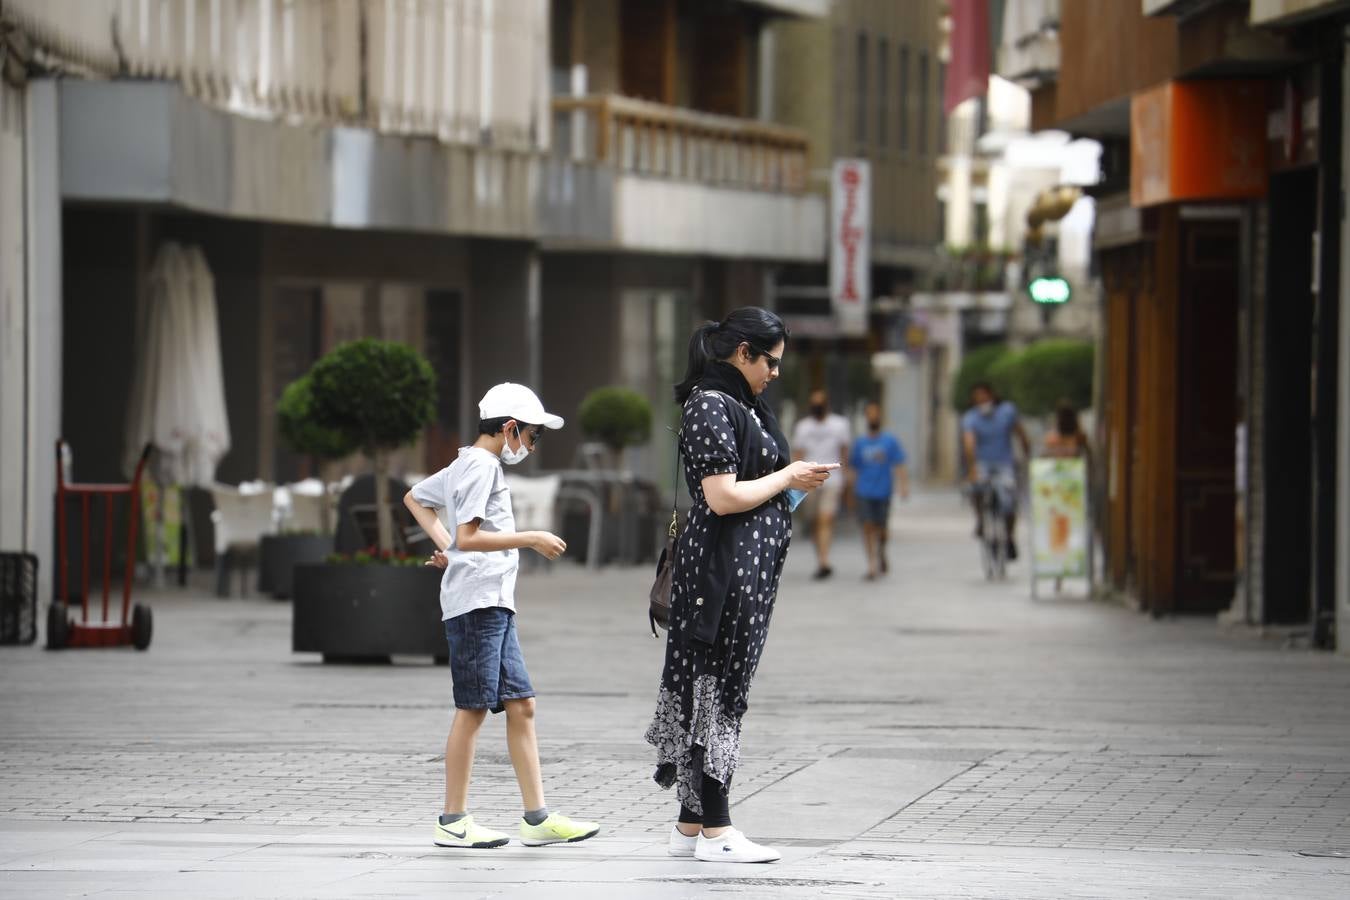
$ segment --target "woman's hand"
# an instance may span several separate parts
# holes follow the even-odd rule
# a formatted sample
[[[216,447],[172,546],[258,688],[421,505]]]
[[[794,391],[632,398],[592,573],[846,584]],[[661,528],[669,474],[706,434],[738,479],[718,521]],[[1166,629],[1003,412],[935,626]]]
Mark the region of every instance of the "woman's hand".
[[[808,461],[797,461],[790,464],[784,470],[788,476],[788,487],[792,489],[811,491],[821,486],[829,478],[831,470],[838,468],[838,464],[830,465],[823,465]]]

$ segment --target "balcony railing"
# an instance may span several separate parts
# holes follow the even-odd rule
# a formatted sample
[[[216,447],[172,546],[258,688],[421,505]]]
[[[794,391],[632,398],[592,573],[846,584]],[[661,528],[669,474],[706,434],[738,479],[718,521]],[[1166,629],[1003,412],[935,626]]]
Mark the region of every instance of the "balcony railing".
[[[28,33],[35,45],[66,68],[111,77],[128,76],[176,81],[202,101],[248,115],[369,127],[387,132],[433,135],[443,140],[538,151],[548,145],[548,0],[485,3],[480,0],[4,0],[2,15]]]
[[[609,165],[623,172],[767,191],[800,192],[806,188],[808,141],[804,132],[757,121],[714,115],[613,95],[554,98],[554,154],[577,161]]]
[[[997,55],[997,71],[1002,77],[1031,86],[1056,78],[1060,65],[1059,26],[1061,0],[1018,0],[1005,6],[1002,27],[1002,42]]]

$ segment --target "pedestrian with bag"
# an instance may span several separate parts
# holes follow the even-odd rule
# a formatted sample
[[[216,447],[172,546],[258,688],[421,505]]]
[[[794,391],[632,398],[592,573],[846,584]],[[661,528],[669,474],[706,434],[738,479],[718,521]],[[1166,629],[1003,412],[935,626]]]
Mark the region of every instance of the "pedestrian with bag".
[[[792,536],[791,509],[801,497],[825,483],[835,467],[791,459],[791,450],[774,414],[760,395],[779,374],[788,333],[776,314],[753,306],[732,311],[722,322],[706,322],[691,336],[686,377],[675,389],[675,398],[683,407],[678,443],[693,507],[674,547],[669,631],[656,711],[645,738],[657,749],[656,781],[665,789],[675,785],[681,812],[668,840],[670,855],[722,862],[770,862],[781,858],[775,850],[753,843],[730,824],[728,791],[739,760],[741,721],[748,707],[749,690],[766,640],[786,553]]]

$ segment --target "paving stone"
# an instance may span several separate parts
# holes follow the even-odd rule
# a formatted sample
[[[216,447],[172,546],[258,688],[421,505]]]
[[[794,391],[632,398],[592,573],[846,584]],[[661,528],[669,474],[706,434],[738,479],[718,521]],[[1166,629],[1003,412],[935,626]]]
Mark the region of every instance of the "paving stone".
[[[979,577],[962,510],[947,497],[928,496],[896,508],[891,577],[864,586],[856,537],[840,539],[833,582],[812,582],[810,546],[802,539],[792,553],[745,727],[742,765],[733,788],[733,816],[759,835],[786,838],[784,863],[750,873],[668,859],[663,852],[675,799],[652,784],[652,756],[641,737],[654,702],[662,645],[643,636],[648,567],[594,573],[562,564],[521,578],[519,628],[539,697],[538,725],[550,806],[604,822],[600,838],[571,847],[467,857],[429,847],[427,830],[440,802],[450,673],[418,659],[382,667],[328,666],[289,652],[289,606],[255,599],[220,602],[203,591],[141,595],[156,610],[156,642],[146,653],[5,648],[0,661],[0,898],[62,895],[372,897],[453,884],[456,896],[674,897],[713,891],[753,896],[1196,897],[1343,896],[1350,860],[1297,854],[1350,848],[1350,669],[1342,661],[1191,619],[1158,622],[1088,599],[1033,604],[1019,578],[991,585]],[[475,811],[487,824],[511,825],[521,810],[499,716],[484,727],[471,797]],[[780,827],[816,810],[809,836]]]

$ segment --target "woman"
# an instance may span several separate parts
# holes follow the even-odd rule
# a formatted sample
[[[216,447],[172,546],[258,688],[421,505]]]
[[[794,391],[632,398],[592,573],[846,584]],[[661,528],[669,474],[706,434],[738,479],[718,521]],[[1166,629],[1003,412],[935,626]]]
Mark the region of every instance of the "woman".
[[[1046,434],[1043,443],[1043,455],[1058,458],[1073,458],[1090,455],[1087,439],[1080,426],[1077,411],[1070,401],[1063,399],[1056,405],[1056,426]]]
[[[780,576],[792,531],[788,490],[813,491],[829,478],[829,468],[805,461],[791,462],[790,449],[774,415],[759,396],[778,375],[787,333],[779,317],[765,310],[751,307],[736,310],[720,323],[707,322],[692,335],[685,378],[674,391],[683,408],[680,442],[687,484],[694,502],[675,551],[670,629],[656,712],[645,739],[657,748],[656,780],[664,789],[676,785],[681,814],[670,836],[670,854],[729,862],[769,862],[780,858],[776,851],[752,843],[730,825],[728,789],[739,758],[740,729],[751,683],[764,646]]]

